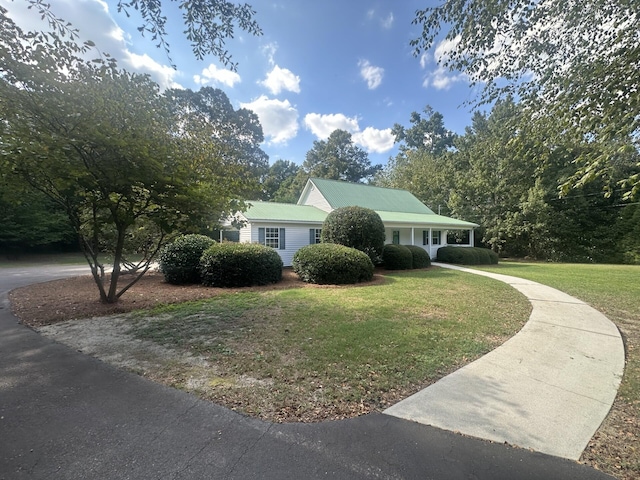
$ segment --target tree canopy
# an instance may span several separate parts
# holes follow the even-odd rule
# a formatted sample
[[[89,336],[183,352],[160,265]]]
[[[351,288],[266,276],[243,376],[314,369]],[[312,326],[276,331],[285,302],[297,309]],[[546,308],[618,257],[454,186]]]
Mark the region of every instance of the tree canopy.
[[[411,42],[417,54],[431,47],[444,36],[447,47],[439,62],[450,70],[465,72],[473,84],[485,85],[479,103],[491,102],[512,94],[546,122],[538,124],[550,142],[560,142],[562,137],[571,136],[574,142],[598,143],[599,147],[582,153],[575,161],[580,167],[565,183],[565,192],[570,185],[580,185],[611,173],[611,160],[621,148],[638,150],[640,146],[640,72],[637,67],[640,62],[640,4],[634,0],[570,0],[562,2],[551,0],[538,1],[518,0],[507,2],[496,0],[447,0],[436,6],[417,11],[414,23],[423,26],[422,35]],[[620,186],[626,189],[628,198],[640,192],[640,177],[636,174],[620,180]]]
[[[307,153],[302,168],[308,176],[352,182],[359,182],[370,179],[381,169],[380,165],[372,166],[366,151],[355,145],[349,132],[339,129],[332,132],[327,140],[320,140],[314,141],[313,146]]]
[[[632,219],[636,217],[633,202],[627,205],[622,199],[623,189],[612,189],[608,198],[601,194],[603,187],[638,173],[638,155],[635,149],[621,149],[611,161],[608,178],[598,178],[587,184],[575,187],[564,198],[558,195],[559,186],[573,176],[578,168],[575,160],[585,155],[599,155],[600,144],[584,140],[578,141],[568,135],[561,143],[549,144],[548,139],[540,136],[542,119],[536,117],[522,105],[508,98],[497,102],[489,114],[475,113],[471,124],[463,134],[456,137],[450,150],[435,155],[426,145],[404,146],[376,181],[382,185],[407,189],[436,211],[480,224],[476,238],[481,244],[505,255],[562,261],[636,261],[639,242],[634,241]]]
[[[148,76],[131,74],[119,69],[113,60],[85,61],[75,56],[78,46],[53,34],[22,32],[6,15],[3,8],[0,13],[0,149],[3,172],[11,173],[56,203],[66,214],[78,235],[103,301],[114,302],[143,274],[166,237],[174,231],[194,229],[218,220],[222,212],[238,209],[235,201],[253,180],[252,168],[264,160],[256,147],[261,138],[261,130],[255,118],[242,112],[238,115],[255,123],[240,129],[248,135],[240,145],[236,140],[237,127],[222,95],[217,97],[227,115],[216,117],[203,109],[187,116],[183,100],[211,99],[215,92],[162,94]],[[125,252],[135,249],[144,256],[139,275],[119,290],[118,281]],[[113,254],[112,273],[107,283],[100,255],[106,253]],[[247,150],[255,154],[246,162],[244,155]]]
[[[224,65],[235,71],[238,65],[233,62],[231,54],[226,48],[226,40],[234,37],[236,26],[247,33],[258,36],[263,32],[254,17],[255,12],[249,3],[239,4],[225,0],[190,1],[174,0],[163,2],[156,0],[118,0],[116,9],[129,17],[133,14],[140,16],[141,24],[137,29],[142,36],[147,36],[166,52],[171,60],[170,45],[167,40],[167,20],[173,16],[168,10],[175,7],[168,3],[177,3],[184,25],[183,33],[191,45],[194,54],[198,60],[204,59],[206,55],[212,54]],[[51,9],[51,4],[43,0],[25,0],[37,10],[42,19],[46,19],[54,32],[61,37],[68,37],[72,42],[77,36],[77,30],[73,25],[58,17]]]

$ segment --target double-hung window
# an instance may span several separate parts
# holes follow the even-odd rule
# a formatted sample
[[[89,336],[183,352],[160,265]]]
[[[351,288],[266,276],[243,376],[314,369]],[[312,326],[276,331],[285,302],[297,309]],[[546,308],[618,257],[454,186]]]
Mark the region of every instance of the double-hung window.
[[[259,228],[258,232],[259,234],[259,243],[272,248],[283,250],[285,249],[285,228],[267,227],[264,228]]]
[[[441,231],[439,230],[433,230],[432,233],[432,244],[435,245],[440,245],[441,243]]]

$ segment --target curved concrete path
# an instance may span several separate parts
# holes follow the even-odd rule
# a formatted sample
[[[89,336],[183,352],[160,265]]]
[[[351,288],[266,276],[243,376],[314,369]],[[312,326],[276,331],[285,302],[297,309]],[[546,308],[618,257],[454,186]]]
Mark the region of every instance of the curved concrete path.
[[[577,460],[608,413],[614,400],[623,374],[625,358],[624,345],[617,327],[601,313],[583,302],[556,289],[525,279],[442,264],[434,265],[485,276],[507,283],[525,295],[533,306],[530,319],[520,332],[495,350],[386,410],[386,414],[492,441],[511,444],[556,456]]]

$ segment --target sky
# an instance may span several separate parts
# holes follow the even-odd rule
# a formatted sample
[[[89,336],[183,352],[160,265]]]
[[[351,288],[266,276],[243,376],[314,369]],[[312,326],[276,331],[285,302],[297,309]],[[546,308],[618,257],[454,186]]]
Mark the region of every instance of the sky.
[[[223,89],[236,109],[241,107],[253,110],[259,117],[266,138],[261,148],[269,155],[271,164],[282,158],[301,165],[315,140],[324,140],[337,128],[349,131],[354,142],[368,153],[372,164],[385,164],[397,151],[391,129],[396,122],[408,128],[411,111],[422,111],[427,105],[443,114],[445,126],[456,133],[463,133],[471,118],[470,107],[464,102],[473,101],[478,93],[463,74],[447,72],[435,60],[446,50],[447,42],[439,41],[431,51],[415,56],[409,42],[420,35],[421,28],[411,24],[416,10],[430,6],[435,0],[325,0],[321,1],[299,0],[250,1],[264,35],[256,37],[237,29],[234,38],[225,43],[238,67],[234,73],[210,56],[198,61],[183,34],[184,26],[178,2],[163,1],[163,6],[167,8],[170,57],[148,37],[142,37],[136,29],[143,23],[134,10],[129,18],[122,12],[117,12],[117,0],[49,0],[52,12],[73,24],[83,40],[92,40],[100,51],[110,53],[126,70],[150,74],[162,88],[188,88],[194,90],[207,86]],[[9,15],[25,30],[47,29],[35,9],[27,10],[27,0],[0,0],[0,4],[9,10]]]

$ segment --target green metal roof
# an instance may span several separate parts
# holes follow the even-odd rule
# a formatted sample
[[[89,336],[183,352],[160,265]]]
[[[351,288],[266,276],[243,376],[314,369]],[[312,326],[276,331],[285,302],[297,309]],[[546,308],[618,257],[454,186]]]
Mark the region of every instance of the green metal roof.
[[[434,213],[428,214],[420,214],[401,212],[377,211],[384,223],[416,224],[442,226],[444,227],[470,229],[478,226],[477,224],[444,216],[438,215]]]
[[[386,188],[362,184],[316,178],[309,178],[318,189],[333,209],[355,205],[378,211],[411,213],[416,214],[433,214],[434,212],[421,202],[412,194],[405,190]]]
[[[254,220],[291,222],[303,222],[321,223],[325,220],[327,213],[313,206],[267,202],[254,201],[249,203],[252,205],[243,214],[249,221]]]

